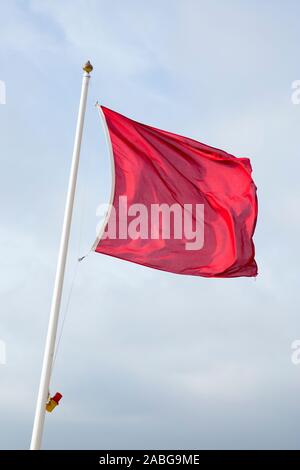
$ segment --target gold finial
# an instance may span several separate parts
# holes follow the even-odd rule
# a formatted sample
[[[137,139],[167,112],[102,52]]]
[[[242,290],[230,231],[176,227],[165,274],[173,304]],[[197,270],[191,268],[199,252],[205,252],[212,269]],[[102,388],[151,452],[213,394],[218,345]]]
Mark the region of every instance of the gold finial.
[[[93,69],[93,67],[91,63],[89,62],[91,61],[87,61],[85,65],[83,66],[83,70],[88,73],[90,73]]]

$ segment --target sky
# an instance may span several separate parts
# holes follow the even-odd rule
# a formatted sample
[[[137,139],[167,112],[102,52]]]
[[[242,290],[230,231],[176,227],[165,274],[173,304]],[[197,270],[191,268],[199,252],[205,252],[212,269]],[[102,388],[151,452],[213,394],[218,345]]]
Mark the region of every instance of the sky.
[[[51,300],[82,77],[81,65],[88,59],[94,64],[90,85],[61,318],[65,319],[54,368],[50,391],[64,394],[60,406],[46,417],[43,447],[47,449],[300,449],[300,365],[293,364],[291,343],[300,338],[299,305],[299,244],[300,228],[299,147],[300,105],[291,103],[292,82],[300,78],[299,55],[300,33],[299,25],[300,5],[298,1],[260,0],[156,0],[150,1],[54,0],[0,1],[0,79],[6,86],[6,104],[0,104],[0,190],[1,194],[0,343],[5,346],[6,364],[0,364],[0,449],[25,449],[29,447]],[[96,206],[109,200],[111,180],[109,156],[96,108],[96,101],[141,122],[188,136],[238,156],[250,157],[258,191],[259,215],[255,238],[258,278],[212,279],[168,274],[91,252],[79,266],[76,259],[88,252],[96,237]]]

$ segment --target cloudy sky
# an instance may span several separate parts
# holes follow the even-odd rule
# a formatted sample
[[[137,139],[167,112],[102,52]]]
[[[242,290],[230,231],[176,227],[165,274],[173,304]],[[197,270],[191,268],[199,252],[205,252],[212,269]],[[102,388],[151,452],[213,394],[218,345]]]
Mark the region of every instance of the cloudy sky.
[[[291,362],[291,343],[300,337],[299,306],[299,244],[300,228],[299,149],[300,105],[291,104],[292,82],[300,78],[299,27],[300,3],[295,0],[157,0],[142,2],[135,0],[54,0],[0,1],[0,79],[6,83],[6,105],[0,105],[1,211],[0,239],[1,245],[1,297],[0,340],[6,344],[6,364],[0,364],[0,449],[29,447],[52,292],[81,82],[81,65],[89,58],[94,66],[90,87],[62,315],[66,310],[70,289],[75,278],[50,390],[64,394],[61,406],[47,416],[43,448],[115,449],[183,448],[299,448],[300,418],[300,367]],[[207,279],[172,275],[93,253],[77,266],[77,256],[87,253],[95,238],[97,204],[108,201],[110,190],[110,163],[95,105],[96,100],[139,121],[186,135],[239,156],[250,156],[258,189],[260,213],[255,238],[259,275],[257,279]]]

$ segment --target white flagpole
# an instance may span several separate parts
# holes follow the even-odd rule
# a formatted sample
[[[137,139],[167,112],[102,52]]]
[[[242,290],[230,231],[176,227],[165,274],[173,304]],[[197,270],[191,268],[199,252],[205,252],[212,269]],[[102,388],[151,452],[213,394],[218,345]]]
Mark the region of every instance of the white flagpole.
[[[41,376],[36,409],[30,450],[39,450],[41,446],[45,417],[53,360],[58,322],[64,279],[64,278],[72,216],[74,201],[82,138],[87,96],[90,74],[93,68],[88,61],[83,68],[84,72],[83,76],[81,94],[78,116],[71,167],[65,210],[56,274],[46,342]]]

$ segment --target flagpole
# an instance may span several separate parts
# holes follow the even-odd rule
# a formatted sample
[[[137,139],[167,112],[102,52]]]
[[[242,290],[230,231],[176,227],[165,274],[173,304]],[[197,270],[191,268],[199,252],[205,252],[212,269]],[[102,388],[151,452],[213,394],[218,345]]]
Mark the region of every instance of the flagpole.
[[[57,330],[63,287],[68,248],[74,201],[82,138],[90,74],[93,68],[88,61],[83,68],[84,72],[83,74],[81,94],[78,116],[71,167],[62,231],[53,294],[45,348],[37,402],[34,422],[30,450],[39,450],[41,446],[45,418],[46,406],[49,390]]]

